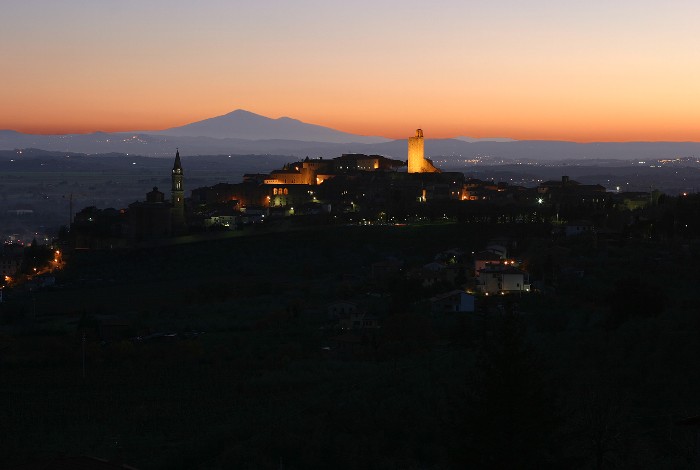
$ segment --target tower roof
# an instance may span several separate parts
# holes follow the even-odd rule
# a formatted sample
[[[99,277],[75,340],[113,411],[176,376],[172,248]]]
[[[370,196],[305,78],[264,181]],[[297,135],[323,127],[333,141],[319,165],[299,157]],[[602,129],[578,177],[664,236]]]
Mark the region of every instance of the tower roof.
[[[179,149],[177,149],[176,152],[175,162],[174,163],[173,170],[182,170],[181,162],[179,153]]]

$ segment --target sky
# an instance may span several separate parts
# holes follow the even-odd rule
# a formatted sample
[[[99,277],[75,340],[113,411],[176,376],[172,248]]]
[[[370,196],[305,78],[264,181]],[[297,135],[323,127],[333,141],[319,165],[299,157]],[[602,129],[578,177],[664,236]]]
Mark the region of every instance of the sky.
[[[348,132],[406,139],[420,126],[430,139],[459,136],[582,141],[700,141],[700,1],[646,0],[548,0],[434,1],[228,0],[3,0],[0,18],[0,128],[30,133],[77,133],[99,131],[160,130],[244,109],[273,118],[286,116]]]

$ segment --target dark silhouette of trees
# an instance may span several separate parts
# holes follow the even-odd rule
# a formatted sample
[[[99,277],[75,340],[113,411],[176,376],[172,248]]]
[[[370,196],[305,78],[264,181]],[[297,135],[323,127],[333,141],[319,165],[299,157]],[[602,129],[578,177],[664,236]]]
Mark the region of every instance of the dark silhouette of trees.
[[[608,327],[612,328],[616,328],[631,318],[640,318],[657,316],[663,312],[666,301],[666,295],[661,291],[655,288],[647,281],[638,277],[630,277],[616,281],[613,289],[608,296],[608,302],[610,310],[607,320]]]
[[[555,399],[548,391],[541,369],[543,364],[526,341],[521,320],[512,313],[507,313],[502,317],[496,319],[492,334],[486,337],[478,353],[476,372],[469,390],[471,410],[466,414],[471,432],[466,463],[479,468],[546,468],[554,466],[555,433],[558,423]]]

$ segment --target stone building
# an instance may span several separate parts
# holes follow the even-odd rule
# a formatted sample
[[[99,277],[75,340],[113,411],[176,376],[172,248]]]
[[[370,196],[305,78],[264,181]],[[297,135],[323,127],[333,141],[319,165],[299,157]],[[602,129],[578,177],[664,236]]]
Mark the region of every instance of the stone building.
[[[171,176],[171,201],[166,201],[163,194],[156,186],[146,196],[146,201],[135,202],[129,205],[128,213],[129,223],[129,238],[136,241],[163,238],[184,233],[186,229],[184,187],[184,175],[178,150],[176,154]]]
[[[24,246],[17,244],[5,244],[0,247],[0,275],[2,278],[0,281],[6,277],[4,276],[14,277],[21,269],[24,258]]]
[[[129,219],[129,237],[133,240],[145,240],[169,237],[172,233],[172,208],[170,203],[165,201],[163,192],[159,191],[156,186],[150,192],[146,194],[146,201],[141,201],[135,202],[129,205],[128,213]]]

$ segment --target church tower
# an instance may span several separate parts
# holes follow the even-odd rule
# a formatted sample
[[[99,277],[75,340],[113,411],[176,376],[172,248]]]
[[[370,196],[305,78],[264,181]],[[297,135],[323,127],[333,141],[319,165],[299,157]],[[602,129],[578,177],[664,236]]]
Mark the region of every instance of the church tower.
[[[183,232],[185,227],[184,194],[184,190],[183,181],[184,177],[178,148],[176,152],[174,165],[172,170],[171,207],[172,232],[175,234]]]

